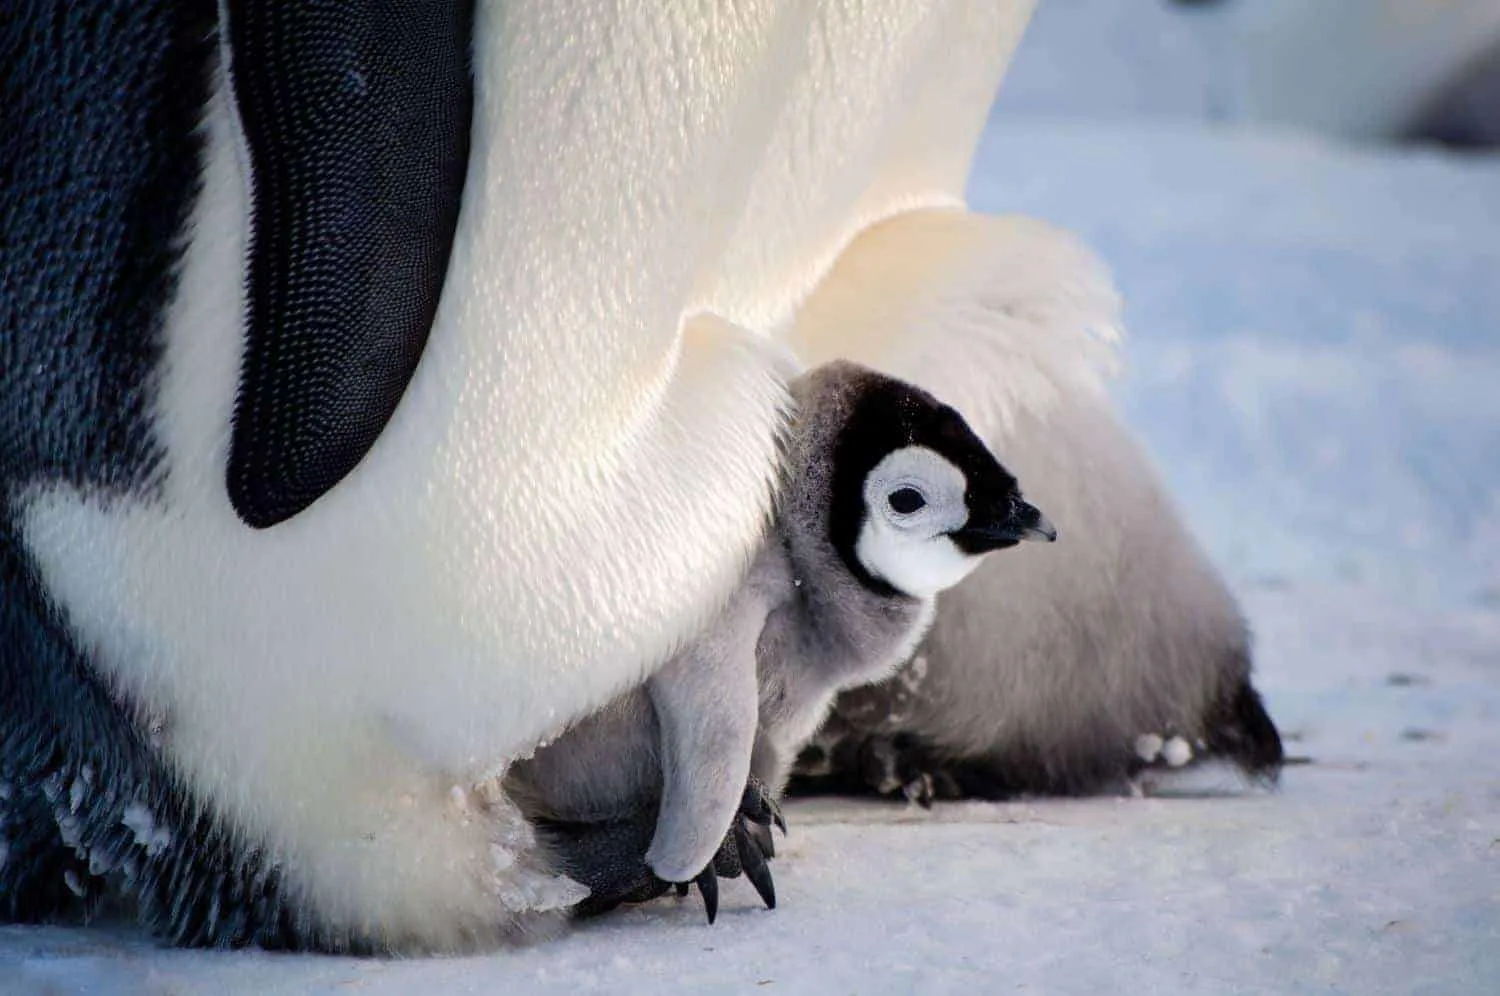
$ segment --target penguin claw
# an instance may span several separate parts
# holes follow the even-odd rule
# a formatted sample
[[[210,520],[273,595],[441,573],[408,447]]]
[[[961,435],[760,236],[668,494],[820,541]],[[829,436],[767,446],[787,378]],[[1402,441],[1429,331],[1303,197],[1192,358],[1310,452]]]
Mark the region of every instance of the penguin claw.
[[[732,832],[736,845],[738,859],[745,874],[768,909],[774,909],[776,905],[774,882],[767,863],[767,856],[762,852],[760,844],[753,835],[751,827],[742,821],[737,821]],[[765,839],[771,840],[768,832]]]
[[[787,834],[787,825],[780,806],[760,780],[752,775],[747,782],[741,805],[740,815],[754,823],[764,827],[777,826],[783,834]]]
[[[779,827],[784,836],[787,832],[787,825],[779,804],[759,779],[752,775],[748,780],[742,800],[740,813],[736,818],[721,853],[726,850],[731,838],[734,845],[733,851],[723,856],[733,860],[745,874],[768,909],[774,909],[776,905],[774,881],[766,861],[775,855],[773,836],[769,830],[772,825]]]
[[[762,855],[767,859],[773,859],[776,854],[773,836],[769,827],[751,822],[746,825],[746,831]]]
[[[751,778],[746,787],[741,806],[711,863],[694,881],[699,886],[712,924],[717,912],[717,878],[736,879],[743,873],[768,909],[777,907],[774,880],[767,862],[775,853],[770,827],[777,824],[785,834],[785,821],[776,802],[757,779]]]
[[[696,884],[710,924],[717,919],[720,878],[737,878],[743,873],[768,909],[776,907],[775,883],[767,861],[775,856],[772,825],[786,833],[786,822],[778,804],[760,781],[752,777],[747,783],[740,806],[710,865],[688,882],[668,882],[657,877],[645,863],[643,857],[654,832],[654,814],[597,823],[576,823],[540,820],[536,823],[562,857],[565,872],[590,889],[590,896],[574,907],[575,916],[599,915],[621,905],[649,901],[670,891],[685,898]]]
[[[703,901],[709,924],[715,923],[718,907],[718,883],[717,874],[711,862],[694,880]]]

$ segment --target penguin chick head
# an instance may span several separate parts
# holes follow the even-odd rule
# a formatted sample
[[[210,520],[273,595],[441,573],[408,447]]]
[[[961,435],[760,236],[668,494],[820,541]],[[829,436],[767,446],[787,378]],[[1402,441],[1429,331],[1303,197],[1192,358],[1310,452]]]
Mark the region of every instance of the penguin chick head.
[[[814,401],[803,417],[830,417],[835,424],[827,437],[830,464],[827,534],[848,568],[868,587],[888,593],[927,599],[958,583],[977,566],[984,554],[1028,540],[1054,541],[1057,533],[1038,509],[1023,499],[1017,481],[993,455],[958,412],[913,385],[852,364],[836,362],[807,375],[823,381],[806,392]]]

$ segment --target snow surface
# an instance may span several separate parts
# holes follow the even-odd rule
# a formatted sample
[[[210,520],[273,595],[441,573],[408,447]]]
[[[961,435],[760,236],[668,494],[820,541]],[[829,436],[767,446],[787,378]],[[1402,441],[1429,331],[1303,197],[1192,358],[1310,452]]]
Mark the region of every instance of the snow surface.
[[[1041,215],[1080,232],[1117,267],[1133,333],[1118,399],[1157,457],[1189,518],[1241,593],[1257,634],[1260,681],[1293,752],[1311,761],[1288,769],[1278,794],[1203,791],[1186,797],[941,805],[931,814],[900,806],[830,801],[789,806],[792,831],[774,864],[781,908],[765,912],[744,881],[726,883],[718,925],[706,926],[696,901],[667,901],[622,912],[535,947],[470,958],[391,961],[164,950],[128,929],[0,928],[0,993],[562,993],[694,990],[741,992],[1500,993],[1500,159],[1346,150],[1285,136],[1009,119],[985,141],[972,193],[979,208]]]

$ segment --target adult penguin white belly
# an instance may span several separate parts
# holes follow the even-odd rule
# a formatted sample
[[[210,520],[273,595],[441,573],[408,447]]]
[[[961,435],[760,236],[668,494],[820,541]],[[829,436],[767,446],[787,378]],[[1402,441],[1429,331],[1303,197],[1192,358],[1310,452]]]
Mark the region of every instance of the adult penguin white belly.
[[[784,390],[772,334],[860,228],[905,208],[957,202],[976,133],[1031,2],[722,3],[701,7],[530,2],[285,5],[255,0],[124,0],[77,9],[22,3],[0,35],[5,78],[3,447],[0,786],[8,857],[0,871],[0,911],[14,919],[46,917],[117,882],[174,941],[369,949],[458,947],[491,939],[530,912],[574,899],[503,798],[453,795],[652,671],[731,589],[763,524]]]

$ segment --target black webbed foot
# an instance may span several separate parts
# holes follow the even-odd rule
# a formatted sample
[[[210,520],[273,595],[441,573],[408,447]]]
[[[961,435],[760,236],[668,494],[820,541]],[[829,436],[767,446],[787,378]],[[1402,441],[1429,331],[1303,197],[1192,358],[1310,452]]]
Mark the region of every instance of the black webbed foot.
[[[767,829],[773,824],[781,830],[783,834],[787,834],[787,824],[779,804],[760,780],[752,774],[747,782],[741,805],[740,815],[755,825]]]
[[[775,909],[776,899],[774,883],[768,864],[768,855],[762,852],[760,843],[755,839],[742,821],[737,821],[731,832],[736,848],[736,856],[745,874],[768,909]]]

